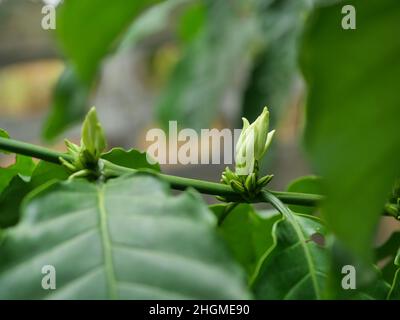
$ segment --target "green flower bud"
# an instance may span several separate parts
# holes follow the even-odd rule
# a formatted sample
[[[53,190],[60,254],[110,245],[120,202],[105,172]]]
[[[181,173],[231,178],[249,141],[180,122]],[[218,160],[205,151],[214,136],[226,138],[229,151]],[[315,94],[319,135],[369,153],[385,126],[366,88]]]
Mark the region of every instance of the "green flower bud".
[[[92,107],[87,115],[83,124],[82,130],[82,134],[81,147],[86,151],[85,154],[91,159],[86,159],[92,161],[97,161],[100,157],[101,153],[105,150],[106,146],[106,141],[103,130],[99,122],[96,111],[95,107]]]
[[[272,180],[273,176],[274,175],[269,175],[265,176],[261,178],[257,181],[257,185],[262,188],[264,187]]]
[[[99,175],[102,170],[101,165],[100,157],[106,146],[106,142],[103,130],[98,120],[95,107],[93,107],[87,115],[83,124],[82,129],[81,145],[79,146],[67,140],[65,142],[68,152],[72,159],[70,160],[60,159],[61,164],[66,168],[73,173],[72,178],[92,175],[94,177]]]
[[[247,191],[250,193],[254,192],[257,186],[256,174],[254,173],[252,173],[248,175],[245,181],[245,186]]]
[[[231,182],[230,180],[230,185],[235,192],[240,193],[244,193],[245,191],[245,190],[242,184],[241,184],[237,181],[236,180],[232,180]]]
[[[259,117],[250,125],[247,119],[243,117],[243,128],[238,140],[236,147],[236,173],[239,175],[247,175],[253,172],[255,161],[261,160],[271,143],[275,132],[275,130],[268,133],[269,125],[269,112],[266,106]]]

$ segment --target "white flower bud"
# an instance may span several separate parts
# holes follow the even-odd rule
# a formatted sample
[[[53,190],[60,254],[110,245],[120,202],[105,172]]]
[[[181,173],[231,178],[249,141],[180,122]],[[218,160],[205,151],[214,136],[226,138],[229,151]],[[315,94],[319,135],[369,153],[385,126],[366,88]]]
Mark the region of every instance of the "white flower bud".
[[[275,131],[275,130],[268,133],[269,123],[269,112],[266,106],[261,115],[250,125],[247,119],[243,117],[243,128],[238,140],[236,147],[236,155],[235,159],[236,163],[236,173],[239,175],[250,175],[254,170],[255,161],[258,161],[262,159],[272,141]]]

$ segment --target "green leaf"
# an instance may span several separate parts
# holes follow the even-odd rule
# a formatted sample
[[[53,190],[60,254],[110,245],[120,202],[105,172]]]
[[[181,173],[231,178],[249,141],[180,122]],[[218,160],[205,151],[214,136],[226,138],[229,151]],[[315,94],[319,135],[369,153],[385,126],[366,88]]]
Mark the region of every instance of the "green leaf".
[[[148,175],[139,174],[111,180],[106,184],[94,184],[84,181],[76,181],[56,184],[33,197],[26,205],[19,225],[6,231],[4,239],[0,246],[0,299],[8,299],[160,299],[249,299],[243,272],[234,262],[215,230],[216,220],[196,193],[192,191],[186,192],[178,197],[169,196],[167,185]],[[43,275],[41,271],[45,265],[54,266],[57,275],[56,290],[43,290],[41,284]]]
[[[25,156],[17,155],[16,158],[15,164],[5,168],[0,167],[0,195],[14,177],[18,175],[28,178],[30,177],[34,169],[35,165],[31,158]]]
[[[220,233],[224,239],[236,259],[247,271],[249,278],[253,277],[260,259],[267,250],[273,245],[272,230],[273,224],[279,219],[280,215],[274,211],[267,215],[265,212],[256,212],[252,206],[248,204],[241,204],[232,210],[222,223],[219,228]],[[218,218],[223,212],[226,208],[226,205],[214,205],[210,208]]]
[[[329,258],[328,251],[324,246],[327,233],[326,228],[318,218],[311,216],[294,214],[274,196],[269,193],[268,197],[274,207],[282,213],[282,218],[275,223],[273,230],[274,245],[265,254],[257,276],[253,282],[253,289],[257,299],[297,300],[310,299],[322,299],[324,295],[326,287],[329,268]]]
[[[400,38],[397,31],[400,18],[400,2],[396,0],[359,0],[345,2],[356,7],[357,19],[357,30],[344,30],[340,25],[342,17],[341,10],[343,3],[317,10],[310,21],[304,40],[302,55],[303,69],[309,87],[306,134],[306,144],[314,167],[320,176],[324,177],[324,188],[327,197],[322,212],[328,224],[337,237],[354,253],[368,260],[372,255],[372,245],[377,223],[394,181],[399,176],[400,138],[399,132],[400,102],[397,87],[400,63],[397,58],[400,53]]]
[[[43,137],[48,140],[51,140],[55,138],[66,129],[81,119],[85,114],[89,92],[90,91],[87,85],[83,84],[77,77],[75,72],[72,67],[68,66],[64,71],[54,89],[52,105],[50,114],[46,120],[43,130]]]
[[[258,115],[264,106],[268,106],[271,112],[271,122],[274,127],[277,121],[283,113],[291,98],[290,94],[293,90],[294,81],[298,72],[297,66],[299,37],[303,29],[304,21],[303,16],[307,14],[311,10],[310,1],[298,0],[299,1],[285,0],[281,0],[278,5],[275,1],[266,6],[265,1],[261,1],[260,8],[258,12],[264,39],[263,47],[257,55],[254,62],[249,79],[244,92],[242,107],[242,115],[251,121],[255,120]]]
[[[356,256],[331,235],[328,241],[330,254],[330,269],[328,281],[328,286],[326,296],[327,299],[345,300],[385,300],[389,292],[390,286],[383,277],[381,270],[375,265],[368,263]],[[349,283],[351,277],[356,289],[344,289],[343,283]],[[345,269],[352,266],[352,269]]]
[[[290,192],[307,193],[312,194],[323,195],[322,188],[322,178],[315,176],[305,176],[297,179],[291,182],[287,188],[287,191]],[[292,205],[288,207],[293,211],[298,213],[309,214],[313,214],[316,210],[316,208],[309,207],[296,205]]]
[[[21,209],[21,205],[27,195],[37,188],[47,183],[68,179],[68,174],[62,166],[42,161],[41,160],[33,171],[32,175],[29,180],[23,179],[18,175],[14,176],[7,186],[0,195],[0,228],[7,228],[16,225],[19,221]]]
[[[327,250],[324,249],[321,244],[317,244],[313,239],[316,235],[326,235],[325,227],[315,218],[311,216],[294,215],[291,219],[285,218],[275,224],[274,231],[276,246],[266,257],[260,269],[258,276],[253,284],[255,293],[258,299],[281,299],[286,300],[309,299],[321,299],[324,293],[329,265],[329,258]]]
[[[13,226],[18,222],[20,215],[20,207],[22,200],[25,196],[30,191],[29,184],[18,175],[13,177],[7,186],[0,195],[0,229],[4,229]]]
[[[180,40],[187,44],[188,44],[194,39],[195,39],[199,32],[203,29],[205,20],[205,6],[203,1],[191,1],[191,5],[187,7],[179,18],[179,21],[177,27],[177,32],[179,36]]]
[[[112,1],[102,0],[71,0],[62,2],[57,13],[57,31],[58,37],[65,52],[72,62],[80,79],[85,83],[90,84],[98,70],[99,65],[106,54],[110,52],[117,39],[133,19],[137,16],[147,7],[160,1],[157,0],[150,0],[134,1],[116,0]]]
[[[391,255],[395,255],[397,251],[400,247],[400,232],[394,232],[389,238],[386,242],[376,249],[376,258],[377,260],[381,260]]]
[[[394,275],[397,270],[397,268],[394,262],[397,252],[400,247],[400,232],[394,232],[387,241],[375,250],[375,263],[381,262],[385,262],[385,266],[381,269],[385,280],[390,281],[393,279]]]
[[[59,181],[66,180],[70,175],[64,167],[57,164],[50,163],[48,162],[42,161],[38,163],[38,164],[32,174],[30,184],[32,189],[36,188],[50,181]]]
[[[127,151],[121,148],[114,148],[107,153],[106,153],[101,156],[102,159],[107,160],[117,165],[129,168],[136,169],[141,169],[146,168],[154,170],[160,172],[160,167],[158,163],[154,164],[150,164],[147,160],[147,156],[146,152],[141,152],[137,150],[133,149]]]

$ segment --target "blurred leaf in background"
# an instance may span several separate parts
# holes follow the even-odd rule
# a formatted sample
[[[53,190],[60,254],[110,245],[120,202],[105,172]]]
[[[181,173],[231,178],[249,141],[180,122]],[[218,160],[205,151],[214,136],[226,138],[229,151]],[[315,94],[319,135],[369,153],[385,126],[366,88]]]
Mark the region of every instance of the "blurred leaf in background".
[[[306,32],[302,54],[303,69],[309,88],[307,119],[305,142],[313,164],[318,173],[324,177],[324,187],[327,199],[323,207],[323,213],[330,227],[339,239],[355,254],[369,260],[372,255],[372,244],[378,221],[395,179],[399,175],[400,139],[399,129],[400,113],[400,99],[398,94],[400,42],[398,33],[400,17],[400,2],[396,0],[347,1],[356,8],[356,30],[344,30],[341,25],[343,4],[318,9],[313,15]]]
[[[72,62],[80,79],[86,83],[90,83],[97,72],[101,61],[112,49],[117,39],[128,26],[131,21],[149,6],[159,2],[159,0],[149,0],[133,1],[115,0],[111,2],[106,0],[88,0],[84,1],[76,0],[70,0],[64,2],[59,8],[57,19],[57,30],[58,38],[63,48],[66,55]]]
[[[120,44],[118,50],[124,50],[128,48],[131,48],[137,44],[142,40],[157,33],[166,32],[168,29],[174,16],[178,15],[178,11],[183,10],[189,13],[193,12],[196,13],[201,6],[201,1],[197,0],[168,0],[161,3],[150,8],[141,15],[132,23],[123,36]],[[189,21],[180,30],[182,37],[188,37],[190,36],[185,34],[190,31],[189,24],[192,25],[199,18],[192,14],[187,17]],[[181,23],[177,22],[180,27]]]
[[[50,112],[43,129],[43,137],[47,140],[51,140],[85,115],[86,108],[90,90],[87,85],[83,84],[78,78],[74,70],[71,66],[67,66],[57,83],[53,92],[52,106]]]
[[[158,113],[162,124],[166,126],[169,120],[176,120],[184,127],[202,128],[208,127],[221,108],[222,101],[228,88],[241,78],[246,78],[244,85],[237,87],[239,100],[243,100],[238,115],[242,114],[251,120],[259,114],[263,106],[268,104],[276,117],[280,114],[279,110],[288,102],[296,73],[298,40],[306,16],[313,6],[313,2],[303,0],[293,1],[256,0],[250,1],[236,0],[234,1],[204,1],[206,8],[205,23],[193,42],[186,48],[186,52],[173,73],[170,80],[161,97],[158,107]]]
[[[146,8],[161,0],[146,0],[129,2],[122,0],[109,1],[103,0],[69,0],[62,3],[59,7],[57,14],[57,36],[63,50],[70,63],[70,67],[66,69],[55,89],[53,107],[44,129],[44,138],[52,139],[70,125],[80,119],[85,113],[84,104],[101,65],[103,59],[115,46],[122,33],[137,16]]]
[[[254,120],[257,116],[264,105],[270,107],[273,123],[278,119],[284,110],[284,108],[289,102],[292,92],[295,78],[298,73],[297,66],[297,60],[299,37],[303,30],[303,26],[307,15],[311,10],[313,2],[301,0],[297,1],[284,0],[282,1],[270,1],[260,0],[257,12],[264,43],[254,60],[253,67],[244,94],[242,106],[242,114],[250,120]]]
[[[165,1],[151,7],[139,16],[140,11],[158,1],[140,1],[126,9],[122,2],[94,4],[89,1],[82,3],[71,0],[59,8],[58,36],[67,57],[71,59],[71,70],[67,70],[70,80],[70,85],[76,87],[77,93],[61,99],[64,75],[56,89],[52,114],[48,120],[44,136],[49,140],[83,116],[81,102],[87,99],[104,56],[114,48],[119,51],[134,47],[143,40],[157,34],[171,40],[181,51],[181,57],[172,71],[156,105],[156,113],[162,126],[166,127],[169,120],[177,120],[182,127],[191,127],[197,129],[209,127],[226,103],[230,113],[228,121],[236,121],[243,115],[253,120],[265,105],[270,106],[276,120],[290,99],[297,73],[298,40],[306,17],[314,6],[328,1],[288,0],[242,0],[222,1],[200,0],[175,0]],[[234,89],[235,100],[226,100],[227,94]],[[96,14],[86,23],[94,6]]]
[[[166,87],[161,96],[158,106],[158,113],[162,126],[167,127],[169,120],[177,120],[182,127],[191,127],[197,129],[206,128],[215,117],[217,109],[228,86],[237,76],[243,63],[250,58],[260,36],[257,27],[257,21],[254,16],[254,1],[247,1],[236,0],[232,1],[204,1],[206,8],[205,21],[203,27],[185,49],[182,59],[178,63]]]

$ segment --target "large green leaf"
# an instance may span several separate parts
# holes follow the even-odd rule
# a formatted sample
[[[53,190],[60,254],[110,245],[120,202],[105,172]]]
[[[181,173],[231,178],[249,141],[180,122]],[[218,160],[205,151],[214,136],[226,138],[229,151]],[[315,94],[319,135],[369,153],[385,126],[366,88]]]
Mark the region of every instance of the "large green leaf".
[[[7,228],[14,225],[18,222],[20,215],[20,210],[21,204],[27,195],[32,192],[37,188],[44,184],[50,185],[58,181],[66,180],[69,174],[65,168],[59,165],[41,161],[32,172],[32,176],[23,179],[18,175],[13,177],[0,196],[0,227]],[[147,162],[146,153],[142,153],[134,149],[127,151],[120,148],[114,148],[107,153],[102,155],[103,159],[107,160],[115,164],[126,167],[136,169],[145,168],[149,168],[156,171],[161,171],[158,164],[151,165]]]
[[[28,298],[81,299],[175,299],[179,298],[216,299],[249,299],[243,272],[232,259],[225,245],[217,234],[215,228],[216,220],[196,193],[190,190],[175,198],[169,195],[167,185],[148,175],[138,174],[134,176],[126,176],[110,181],[106,184],[93,184],[83,181],[56,184],[37,195],[25,207],[21,221],[18,226],[5,230],[5,237],[0,245],[0,299]],[[56,290],[42,290],[41,283],[43,275],[41,271],[44,265],[54,266],[56,273]]]
[[[276,211],[266,212],[257,212],[250,204],[241,204],[232,210],[219,227],[219,231],[229,247],[237,261],[241,263],[248,273],[249,279],[253,277],[260,259],[273,244],[272,229],[273,226],[280,216]],[[214,205],[209,208],[219,217],[226,208],[226,205]]]
[[[317,10],[310,21],[304,41],[302,54],[303,68],[309,89],[306,136],[306,142],[314,167],[320,175],[324,177],[327,198],[322,211],[330,227],[339,239],[355,253],[365,258],[371,258],[372,241],[379,217],[394,180],[399,175],[400,139],[399,129],[400,109],[400,99],[398,93],[398,77],[400,73],[400,38],[397,31],[400,19],[400,2],[396,0],[358,0],[345,2],[356,7],[357,30],[344,30],[341,26],[341,12],[342,4],[335,5]]]
[[[117,39],[120,35],[127,27],[131,21],[147,7],[160,1],[156,0],[128,1],[120,0],[108,1],[106,0],[71,0],[62,2],[57,13],[57,29],[58,37],[65,52],[72,61],[81,80],[90,84],[97,71],[102,58],[111,50]]]

